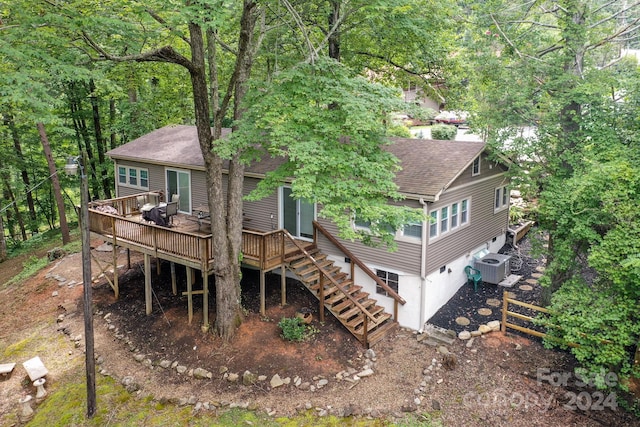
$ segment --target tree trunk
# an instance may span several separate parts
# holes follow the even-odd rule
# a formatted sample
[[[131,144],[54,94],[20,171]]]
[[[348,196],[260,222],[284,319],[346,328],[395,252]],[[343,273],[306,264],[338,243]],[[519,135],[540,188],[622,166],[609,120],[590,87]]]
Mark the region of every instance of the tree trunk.
[[[39,122],[38,121],[37,126],[43,148],[51,176],[52,186],[60,220],[60,226],[62,237],[63,245],[65,245],[71,241],[70,237],[70,233],[67,221],[63,198],[61,192],[60,184],[58,179],[56,166],[53,159],[50,146],[43,123]]]
[[[340,62],[340,29],[337,27],[335,31],[331,31],[336,22],[338,22],[340,18],[340,14],[341,0],[330,0],[331,10],[328,19],[328,31],[330,35],[328,41],[328,47],[329,57],[336,60],[336,61]]]
[[[30,190],[31,185],[28,173],[25,167],[25,162],[19,134],[12,116],[13,115],[9,114],[5,116],[5,124],[10,130],[14,144],[14,148],[18,159],[22,180],[26,190],[25,195],[27,201],[27,205],[29,210],[30,228],[33,233],[38,232],[37,218],[33,196]]]
[[[3,219],[2,212],[0,212],[0,262],[6,261],[7,257],[7,251],[6,240],[5,236]]]
[[[92,108],[94,132],[96,143],[96,148],[98,157],[98,161],[95,170],[100,173],[100,181],[102,184],[102,189],[106,199],[111,199],[111,190],[112,184],[108,178],[107,170],[105,168],[105,157],[104,140],[102,135],[101,122],[99,111],[98,97],[94,94],[96,90],[94,82],[92,78],[89,82],[90,97]]]
[[[74,127],[76,134],[78,145],[78,152],[87,151],[88,163],[85,167],[86,172],[90,178],[90,187],[93,199],[100,199],[100,188],[97,177],[95,173],[96,168],[94,156],[91,146],[91,141],[87,125],[82,110],[83,109],[82,100],[86,94],[84,87],[80,86],[75,82],[71,82],[69,86],[69,91],[68,95],[70,104],[70,110],[72,114]]]
[[[28,238],[25,227],[24,221],[21,213],[18,207],[14,193],[10,185],[10,178],[8,173],[6,170],[1,172],[2,180],[5,188],[4,191],[5,200],[8,200],[15,216],[22,236],[23,241],[26,241]],[[7,208],[7,216],[8,222],[10,222],[11,214],[11,210]],[[13,229],[10,229],[12,238],[15,238],[15,234]]]
[[[110,98],[109,105],[109,111],[110,133],[110,140],[109,149],[113,149],[116,148],[116,141],[117,143],[115,128],[116,115],[115,100],[112,98]]]
[[[209,120],[209,101],[204,54],[204,42],[201,28],[194,23],[189,23],[189,29],[191,45],[192,66],[190,71],[193,93],[197,132],[201,150],[205,163],[208,201],[211,214],[211,227],[213,243],[213,258],[215,262],[214,270],[216,293],[216,331],[224,340],[231,340],[242,321],[242,313],[240,303],[240,295],[239,276],[234,276],[234,263],[239,263],[238,258],[233,258],[229,248],[227,237],[227,226],[222,174],[223,164],[222,158],[212,151],[213,147],[213,137]]]

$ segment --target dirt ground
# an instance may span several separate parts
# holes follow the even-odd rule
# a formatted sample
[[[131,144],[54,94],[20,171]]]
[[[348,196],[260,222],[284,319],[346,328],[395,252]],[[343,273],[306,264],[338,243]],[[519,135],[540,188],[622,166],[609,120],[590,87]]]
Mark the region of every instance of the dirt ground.
[[[276,416],[289,416],[311,407],[319,413],[349,414],[394,420],[409,412],[425,414],[447,426],[637,426],[640,422],[619,408],[612,410],[611,400],[600,399],[597,390],[579,386],[571,376],[573,361],[569,354],[544,349],[540,343],[515,334],[495,332],[475,338],[473,342],[456,340],[447,349],[455,355],[455,363],[442,365],[443,355],[435,348],[418,341],[416,332],[401,328],[374,347],[375,362],[365,358],[365,350],[328,312],[324,323],[319,321],[317,301],[294,281],[287,282],[287,306],[280,306],[280,279],[274,275],[267,279],[267,316],[260,316],[257,277],[254,272],[245,271],[242,284],[245,319],[232,343],[224,343],[211,332],[202,332],[202,296],[194,296],[194,319],[188,323],[184,271],[178,267],[178,296],[172,295],[168,263],[162,263],[160,276],[153,261],[153,314],[145,314],[144,283],[140,257],[132,253],[132,269],[127,270],[127,253],[118,250],[120,273],[120,297],[117,301],[104,276],[93,282],[95,348],[99,371],[119,379],[131,376],[139,387],[138,394],[176,402],[193,397],[200,402],[210,402],[213,406],[238,405],[270,413]],[[51,336],[46,345],[35,346],[33,356],[39,355],[49,370],[47,385],[53,389],[66,373],[70,360],[82,360],[82,346],[74,347],[72,338],[83,335],[81,254],[72,254],[51,263],[36,276],[19,285],[0,288],[0,347],[8,348],[37,333]],[[3,356],[0,363],[17,362],[16,370],[8,379],[0,380],[0,424],[7,413],[16,410],[17,397],[34,392],[21,366],[23,360],[12,360]],[[291,317],[302,308],[312,309],[315,334],[305,343],[291,343],[282,339],[277,324],[282,317]],[[21,269],[22,262],[14,259],[0,265],[0,284]],[[246,370],[267,378],[252,385],[242,385],[242,375]],[[189,369],[203,368],[212,374],[210,379],[197,379],[189,375]],[[186,373],[158,366],[163,360],[187,367]],[[354,372],[361,372],[367,366],[372,367],[375,374],[356,380],[351,379]],[[292,382],[272,389],[270,381],[275,374]],[[570,376],[567,386],[559,386],[553,382],[554,374]],[[111,252],[94,252],[103,267],[111,258]],[[215,299],[210,296],[210,318],[215,319]],[[239,382],[229,381],[228,374],[239,374]],[[296,377],[311,387],[293,385]],[[94,260],[93,273],[98,276],[100,268]]]

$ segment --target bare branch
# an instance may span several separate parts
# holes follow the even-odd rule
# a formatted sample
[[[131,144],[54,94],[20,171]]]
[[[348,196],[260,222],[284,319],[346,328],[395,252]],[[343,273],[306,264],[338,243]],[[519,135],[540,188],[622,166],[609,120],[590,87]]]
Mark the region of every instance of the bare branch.
[[[146,9],[147,13],[155,20],[173,33],[175,34],[189,45],[190,45],[190,40],[184,36],[181,32],[177,31],[176,29],[169,25],[167,23],[164,19],[153,10],[151,9]]]
[[[227,44],[218,36],[217,32],[214,32],[213,35],[214,39],[223,49],[224,50],[232,54],[233,55],[237,55],[237,51]]]
[[[97,43],[84,31],[82,31],[82,36],[85,42],[101,57],[98,59],[109,60],[116,62],[134,61],[139,62],[161,62],[177,64],[187,68],[190,72],[194,70],[194,65],[190,60],[179,53],[171,46],[166,46],[150,51],[139,54],[133,55],[118,56],[109,53],[105,50]]]
[[[309,53],[309,62],[314,63],[318,50],[315,49],[311,40],[307,32],[306,27],[302,19],[298,13],[288,0],[280,0],[285,6],[296,23],[299,29],[303,36],[305,42],[307,46]]]
[[[594,28],[606,22],[616,18],[621,14],[623,14],[639,5],[640,5],[640,1],[635,3],[634,4],[623,9],[589,26],[589,28]]]
[[[423,72],[416,71],[410,69],[405,66],[401,65],[386,57],[378,54],[373,54],[369,52],[360,51],[356,51],[353,53],[360,55],[367,56],[373,58],[379,59],[398,69],[403,71],[409,74],[417,77],[421,79],[439,98],[441,102],[445,102],[445,99],[438,91],[429,81]]]
[[[509,24],[532,24],[530,25],[546,28],[554,29],[558,29],[557,25],[546,24],[535,21],[527,20],[516,20],[514,21],[507,21],[504,23]],[[492,14],[492,18],[493,20],[493,16]]]
[[[618,37],[633,33],[640,28],[640,18],[638,18],[625,27],[621,28],[617,31],[609,36],[592,45],[588,46],[587,49],[591,50],[601,46],[610,42],[617,39]]]
[[[496,20],[493,14],[491,14],[491,18],[493,22],[504,39],[513,49],[516,54],[521,58],[525,57],[536,60],[540,60],[541,59],[533,56],[522,54],[509,38],[503,31],[500,25]]]

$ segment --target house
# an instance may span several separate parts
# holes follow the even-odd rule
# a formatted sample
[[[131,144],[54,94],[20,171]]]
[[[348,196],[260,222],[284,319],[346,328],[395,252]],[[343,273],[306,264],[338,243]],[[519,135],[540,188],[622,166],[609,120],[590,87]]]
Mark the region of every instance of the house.
[[[429,220],[419,224],[410,224],[396,232],[397,251],[393,252],[339,239],[336,226],[328,221],[318,217],[318,207],[311,203],[290,199],[291,189],[285,185],[272,195],[259,201],[244,202],[245,227],[255,232],[271,232],[284,229],[299,242],[314,242],[314,249],[325,255],[332,268],[351,272],[350,279],[375,301],[370,305],[394,313],[394,318],[400,325],[417,330],[466,283],[465,266],[473,264],[475,255],[483,251],[496,252],[505,244],[508,225],[509,194],[506,162],[497,162],[489,158],[485,143],[474,141],[440,141],[409,139],[394,139],[387,149],[399,158],[402,169],[395,178],[406,205],[423,210]],[[161,128],[106,153],[115,161],[116,193],[118,198],[125,198],[160,188],[167,194],[179,194],[179,214],[193,218],[206,203],[204,164],[199,149],[195,127],[180,125]],[[269,158],[246,167],[244,193],[250,193],[266,173],[277,166],[279,159]],[[283,260],[273,271],[282,272],[285,268]],[[286,267],[301,278],[291,262]],[[355,222],[353,227],[367,227]]]

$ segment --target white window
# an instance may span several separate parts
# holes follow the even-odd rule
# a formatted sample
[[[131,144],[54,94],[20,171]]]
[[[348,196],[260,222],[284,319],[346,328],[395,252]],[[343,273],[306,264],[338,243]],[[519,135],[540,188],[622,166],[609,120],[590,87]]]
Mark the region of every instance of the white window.
[[[472,167],[472,176],[476,176],[480,174],[481,167],[480,162],[480,156],[479,156],[475,159],[474,159]]]
[[[423,224],[419,222],[405,224],[399,230],[395,230],[390,224],[380,224],[380,228],[385,230],[392,234],[395,234],[395,237],[402,240],[415,242],[417,240],[415,239],[422,240],[422,230]],[[356,230],[360,230],[368,232],[371,230],[371,222],[361,219],[360,220],[356,214],[352,220],[353,226]]]
[[[122,166],[118,166],[118,184],[122,186],[136,188],[145,190],[149,190],[149,184],[148,171],[147,169],[131,167]]]
[[[458,211],[459,207],[459,203],[453,203],[451,206],[451,222],[450,226],[452,230],[458,227],[458,218],[459,216]]]
[[[376,269],[376,275],[390,288],[397,293],[399,292],[399,276],[397,273],[389,272],[384,270]],[[388,292],[382,287],[376,284],[376,292],[383,295],[388,296]]]
[[[494,211],[496,212],[507,208],[509,204],[509,191],[507,186],[503,186],[495,189],[494,207]]]
[[[372,222],[359,219],[356,217],[354,220],[354,224],[356,228],[369,230]]]
[[[436,210],[437,211],[432,211],[430,214],[430,237],[437,237],[438,235],[438,211]]]
[[[469,199],[462,199],[464,200],[454,202],[449,205],[441,207],[430,212],[429,237],[433,239],[454,231],[469,223]]]
[[[460,223],[462,225],[467,224],[469,219],[469,203],[467,199],[465,199],[461,201],[461,211],[460,216],[461,214]]]
[[[422,223],[411,223],[403,226],[401,233],[402,236],[420,239],[422,238]]]
[[[448,225],[449,227],[448,219],[449,221],[448,214],[448,206],[444,206],[446,207],[441,208],[440,221],[441,226],[440,227],[440,231],[441,233],[445,233],[449,230]]]

